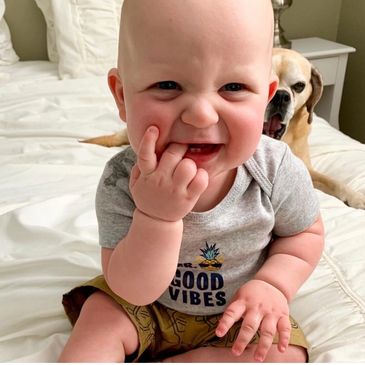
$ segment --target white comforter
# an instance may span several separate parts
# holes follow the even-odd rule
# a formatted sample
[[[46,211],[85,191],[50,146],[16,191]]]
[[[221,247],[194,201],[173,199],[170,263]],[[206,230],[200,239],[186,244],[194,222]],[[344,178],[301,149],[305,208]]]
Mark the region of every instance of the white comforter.
[[[55,362],[72,329],[64,314],[61,302],[62,294],[77,284],[100,273],[100,259],[94,201],[95,191],[104,163],[119,150],[78,143],[78,139],[112,132],[122,128],[104,78],[94,78],[58,81],[55,65],[47,62],[23,62],[13,66],[0,68],[0,362]],[[293,315],[301,324],[310,344],[310,362],[365,362],[365,211],[350,208],[331,196],[318,192],[326,230],[326,246],[320,263],[311,277],[301,289],[291,307]],[[345,136],[328,125],[326,121],[315,117],[311,139],[311,152],[314,165],[320,171],[345,181],[354,188],[365,193],[365,146]]]

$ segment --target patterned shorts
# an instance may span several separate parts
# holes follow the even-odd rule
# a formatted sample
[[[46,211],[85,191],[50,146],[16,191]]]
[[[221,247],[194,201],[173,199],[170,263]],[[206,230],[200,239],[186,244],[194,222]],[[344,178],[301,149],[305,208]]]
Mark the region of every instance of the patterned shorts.
[[[108,286],[103,276],[99,276],[72,290],[63,296],[63,303],[66,313],[72,324],[76,322],[83,304],[90,295],[99,289],[115,300],[129,316],[138,331],[140,345],[137,351],[126,359],[126,362],[151,362],[182,353],[195,348],[208,346],[221,347],[232,347],[241,327],[241,322],[236,322],[224,337],[220,338],[215,335],[215,330],[222,314],[205,316],[184,314],[168,308],[156,302],[146,306],[136,306],[127,302],[112,292]],[[292,329],[289,344],[300,346],[307,349],[308,345],[302,331],[296,321],[290,317]],[[260,336],[258,331],[249,343],[258,343]],[[278,336],[275,335],[273,343],[278,343]]]

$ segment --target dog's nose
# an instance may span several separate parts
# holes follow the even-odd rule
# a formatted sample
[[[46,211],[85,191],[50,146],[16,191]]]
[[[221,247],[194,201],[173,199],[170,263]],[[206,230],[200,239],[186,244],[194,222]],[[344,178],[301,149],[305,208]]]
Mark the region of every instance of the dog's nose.
[[[289,105],[291,100],[290,93],[284,90],[278,90],[274,96],[272,101],[274,105],[281,106],[283,106],[284,107]]]

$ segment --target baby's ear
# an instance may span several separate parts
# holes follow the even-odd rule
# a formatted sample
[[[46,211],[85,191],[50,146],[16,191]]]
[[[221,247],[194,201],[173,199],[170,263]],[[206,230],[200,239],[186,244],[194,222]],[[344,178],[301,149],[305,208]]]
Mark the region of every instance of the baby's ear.
[[[278,86],[278,78],[276,74],[273,71],[271,72],[270,81],[268,95],[268,103],[273,98],[277,90]]]
[[[109,71],[108,76],[108,84],[113,96],[119,111],[119,115],[122,120],[126,122],[126,115],[124,99],[124,92],[122,82],[117,68],[114,68]]]

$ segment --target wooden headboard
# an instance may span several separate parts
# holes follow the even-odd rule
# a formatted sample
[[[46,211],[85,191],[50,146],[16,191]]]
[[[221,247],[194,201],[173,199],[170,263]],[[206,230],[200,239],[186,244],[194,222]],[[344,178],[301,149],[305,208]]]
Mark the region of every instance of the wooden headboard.
[[[5,18],[10,29],[14,49],[17,53],[22,61],[29,60],[48,60],[46,38],[46,24],[43,16],[40,10],[37,6],[34,0],[5,0],[6,7]]]

